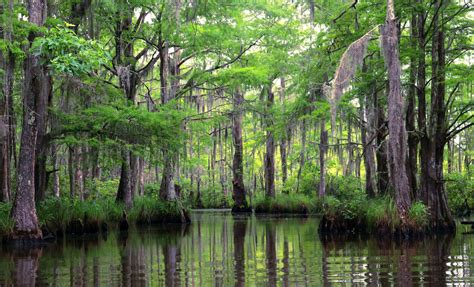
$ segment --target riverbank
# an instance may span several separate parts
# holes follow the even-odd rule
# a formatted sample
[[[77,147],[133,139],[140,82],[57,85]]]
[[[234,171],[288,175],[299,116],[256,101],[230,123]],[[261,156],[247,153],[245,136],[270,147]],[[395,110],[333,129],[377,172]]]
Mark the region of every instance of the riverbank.
[[[164,223],[190,223],[189,208],[178,201],[165,201],[152,197],[141,197],[135,199],[133,206],[130,210],[126,210],[124,205],[116,202],[113,198],[107,198],[83,201],[66,199],[50,198],[39,203],[37,207],[38,219],[45,239],[60,237],[67,235],[74,235],[93,234],[107,231],[110,225],[116,225],[121,229],[127,229],[129,225],[134,224],[140,225]],[[0,237],[7,238],[13,229],[13,221],[10,217],[11,204],[7,203],[0,203]]]

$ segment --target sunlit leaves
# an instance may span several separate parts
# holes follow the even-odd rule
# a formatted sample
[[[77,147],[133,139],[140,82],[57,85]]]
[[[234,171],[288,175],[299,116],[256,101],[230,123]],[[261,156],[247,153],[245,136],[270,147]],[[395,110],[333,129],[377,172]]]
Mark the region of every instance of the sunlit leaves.
[[[98,42],[77,36],[71,29],[59,26],[60,27],[54,27],[46,31],[44,35],[36,38],[32,45],[31,50],[34,55],[41,56],[53,72],[73,75],[78,76],[88,73],[106,63],[110,58],[108,54]]]

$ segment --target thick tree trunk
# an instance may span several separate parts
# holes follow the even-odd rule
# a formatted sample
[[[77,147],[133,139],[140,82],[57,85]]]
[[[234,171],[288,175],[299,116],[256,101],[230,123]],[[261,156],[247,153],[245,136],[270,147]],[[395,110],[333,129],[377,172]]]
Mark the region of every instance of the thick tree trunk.
[[[241,91],[237,90],[233,95],[232,130],[232,135],[234,148],[233,165],[232,163],[233,178],[232,182],[233,188],[233,195],[234,205],[232,209],[234,213],[241,211],[246,212],[250,210],[246,199],[246,192],[244,184],[243,171],[243,146],[242,131],[243,109],[244,98]]]
[[[174,181],[175,167],[173,163],[175,161],[172,159],[173,155],[166,151],[163,152],[164,164],[162,176],[160,188],[160,198],[164,200],[174,200],[177,198]]]
[[[399,39],[398,34],[398,24],[395,15],[393,0],[387,0],[387,15],[385,25],[381,26],[382,43],[383,51],[388,73],[389,86],[388,103],[389,154],[390,179],[395,191],[395,199],[397,210],[402,222],[402,229],[408,225],[408,212],[411,205],[410,190],[406,170],[406,165],[407,147],[405,122],[403,118],[403,101],[401,93],[400,64],[398,48]]]
[[[126,208],[129,209],[133,206],[131,191],[130,190],[130,155],[128,151],[122,151],[122,160],[121,173],[119,185],[116,198],[116,201],[125,203]]]
[[[42,84],[42,96],[36,99],[37,127],[37,134],[35,152],[35,199],[37,203],[45,198],[47,173],[46,166],[48,146],[48,140],[46,135],[48,114],[48,103],[51,98],[52,90],[52,79],[50,76],[46,76]]]
[[[266,149],[264,165],[265,185],[265,195],[268,197],[275,197],[275,158],[274,160],[275,147],[274,138],[272,128],[273,123],[271,111],[274,103],[274,95],[271,89],[271,84],[267,89],[266,114],[265,118],[266,138]]]
[[[24,67],[23,111],[23,126],[21,136],[20,152],[17,175],[18,175],[17,190],[11,214],[14,222],[14,227],[12,235],[12,239],[42,239],[42,233],[39,227],[34,198],[35,192],[35,177],[35,153],[37,130],[37,117],[41,117],[45,115],[38,115],[36,107],[37,101],[41,101],[41,98],[47,96],[45,92],[45,84],[47,80],[47,71],[41,66],[39,57],[35,56],[31,54],[27,54]],[[39,26],[43,26],[46,15],[46,1],[42,0],[28,0],[29,21],[33,24]],[[32,43],[36,35],[30,31],[29,40]]]
[[[443,13],[442,1],[437,0],[434,7],[441,12],[434,15],[433,24],[432,51],[431,50],[432,64],[431,103],[431,114],[428,126],[424,129],[427,131],[423,134],[420,158],[423,163],[421,166],[421,175],[420,190],[421,198],[424,203],[430,210],[430,227],[434,230],[442,230],[450,232],[455,232],[455,223],[448,206],[447,201],[443,178],[443,171],[444,149],[446,142],[446,125],[445,86],[445,54],[444,33],[443,28],[439,26],[439,15]]]

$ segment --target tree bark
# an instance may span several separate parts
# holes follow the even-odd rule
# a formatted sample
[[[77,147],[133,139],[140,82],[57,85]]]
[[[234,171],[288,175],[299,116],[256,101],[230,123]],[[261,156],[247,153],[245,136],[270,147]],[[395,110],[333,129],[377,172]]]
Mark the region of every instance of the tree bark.
[[[128,151],[122,151],[122,160],[121,173],[119,185],[116,198],[116,201],[125,203],[126,208],[129,209],[131,208],[133,204],[132,199],[132,195],[130,191],[130,155]]]
[[[413,52],[410,61],[410,68],[409,87],[407,96],[406,124],[408,135],[407,174],[409,182],[412,199],[416,198],[417,186],[417,181],[416,177],[417,169],[417,148],[418,142],[415,125],[415,116],[416,80],[417,71],[416,68],[416,56]],[[413,13],[411,23],[410,45],[412,49],[416,50],[417,44],[416,42],[417,32],[416,13]]]
[[[369,143],[369,139],[372,139],[375,134],[374,135],[373,128],[373,111],[371,111],[371,106],[368,97],[364,97],[364,101],[360,108],[361,128],[361,141],[363,146],[363,150],[365,173],[365,189],[368,196],[373,198],[376,194],[375,170],[374,149],[373,145],[372,140]]]
[[[272,128],[273,128],[272,111],[273,106],[274,102],[274,95],[271,89],[271,83],[267,88],[266,113],[265,117],[266,139],[266,149],[264,165],[265,187],[265,193],[266,197],[275,197],[275,158],[274,160],[275,147],[274,138]]]
[[[17,172],[18,176],[17,192],[15,198],[11,214],[14,222],[14,227],[12,235],[12,239],[42,239],[42,233],[39,227],[34,198],[35,192],[35,152],[37,132],[37,117],[45,116],[36,114],[37,108],[35,104],[48,94],[45,93],[45,84],[47,80],[47,72],[43,66],[41,66],[39,57],[28,53],[25,61],[24,70],[23,111],[23,126],[21,136],[20,153]],[[29,22],[38,26],[42,26],[45,20],[47,7],[45,0],[28,0]],[[31,31],[28,38],[31,45],[36,35]]]
[[[320,143],[319,147],[320,157],[320,169],[319,186],[319,190],[318,194],[320,198],[326,195],[326,169],[325,165],[326,155],[328,148],[328,132],[326,129],[326,123],[325,119],[323,119],[320,124]]]
[[[10,172],[11,162],[11,153],[13,149],[11,145],[12,141],[11,138],[15,136],[11,129],[13,125],[12,120],[12,109],[11,105],[13,101],[13,91],[14,77],[15,59],[14,55],[11,51],[7,51],[4,56],[4,66],[3,97],[0,101],[0,114],[2,117],[0,121],[0,192],[0,202],[7,202],[11,200],[10,188],[11,188]],[[6,11],[6,18],[4,30],[4,40],[8,43],[13,43],[13,15],[13,0],[8,0],[8,7],[3,7]]]
[[[430,210],[430,227],[434,230],[442,230],[450,232],[455,232],[455,223],[448,206],[447,201],[443,178],[443,170],[444,150],[446,142],[447,125],[446,120],[445,91],[445,54],[444,33],[443,28],[440,24],[439,15],[443,13],[442,1],[436,0],[434,8],[439,12],[433,17],[433,23],[432,52],[431,50],[432,64],[431,101],[431,114],[429,120],[429,126],[425,126],[425,133],[422,135],[420,160],[425,164],[421,164],[421,175],[420,190],[421,198],[424,203]]]
[[[377,146],[376,153],[377,180],[377,190],[379,195],[384,195],[388,193],[389,183],[389,179],[387,159],[387,145],[385,139],[387,130],[386,125],[386,121],[384,109],[377,92],[376,87],[374,82],[373,92],[375,113],[376,129],[376,142]]]
[[[286,128],[280,141],[280,151],[281,161],[282,177],[282,181],[283,191],[286,192],[285,188],[284,187],[287,180],[288,175],[287,158],[287,130]],[[286,87],[285,83],[285,79],[282,77],[280,80],[281,85],[280,100],[281,105],[282,103],[283,112],[285,107],[284,103],[285,99],[285,91]]]
[[[408,212],[411,205],[410,190],[406,170],[406,158],[407,147],[405,122],[403,118],[403,102],[401,93],[400,66],[398,47],[399,40],[398,33],[398,24],[395,15],[393,0],[387,0],[387,15],[385,25],[381,26],[382,43],[383,51],[388,73],[389,86],[388,103],[388,110],[389,146],[388,152],[389,156],[390,178],[395,191],[395,199],[397,210],[402,222],[402,229],[408,225]]]
[[[243,171],[243,146],[242,131],[243,109],[244,98],[243,94],[240,90],[236,90],[233,95],[232,132],[233,144],[234,148],[233,165],[232,163],[233,178],[232,182],[233,186],[233,195],[234,205],[232,209],[233,212],[237,212],[241,211],[245,212],[250,210],[246,199],[246,192],[244,184]]]

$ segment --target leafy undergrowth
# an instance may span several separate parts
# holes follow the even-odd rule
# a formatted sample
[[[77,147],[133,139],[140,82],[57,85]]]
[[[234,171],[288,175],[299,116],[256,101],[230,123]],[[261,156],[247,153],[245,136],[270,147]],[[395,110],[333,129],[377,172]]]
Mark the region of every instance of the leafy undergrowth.
[[[320,232],[327,233],[366,233],[386,235],[399,233],[402,229],[402,223],[399,216],[393,199],[387,196],[378,198],[368,198],[364,193],[355,193],[345,198],[339,199],[333,196],[327,196],[324,201],[323,206],[323,218],[319,228]],[[428,229],[429,221],[429,211],[425,205],[421,202],[414,202],[411,207],[408,213],[408,232],[413,233],[421,233]]]
[[[474,209],[474,179],[471,175],[467,174],[455,173],[449,173],[445,175],[448,203],[452,213],[458,216],[468,216],[471,210]]]
[[[256,198],[254,203],[255,213],[289,214],[313,214],[317,213],[321,210],[319,201],[316,197],[312,197],[301,194],[280,194],[273,198],[262,196]]]
[[[62,234],[62,232],[78,234],[87,233],[96,233],[105,224],[114,224],[119,222],[123,215],[125,209],[123,204],[117,202],[112,198],[107,198],[81,201],[76,199],[72,200],[67,198],[48,198],[41,202],[37,208],[37,212],[40,225],[47,228],[48,231],[58,234]],[[133,208],[127,212],[129,222],[134,222],[138,224],[163,223],[180,223],[184,221],[189,222],[188,208],[176,201],[163,201],[150,196],[135,199]],[[11,203],[0,203],[0,235],[7,235],[13,230],[13,222],[9,215],[11,208]]]

